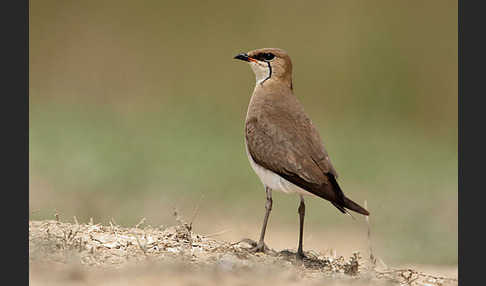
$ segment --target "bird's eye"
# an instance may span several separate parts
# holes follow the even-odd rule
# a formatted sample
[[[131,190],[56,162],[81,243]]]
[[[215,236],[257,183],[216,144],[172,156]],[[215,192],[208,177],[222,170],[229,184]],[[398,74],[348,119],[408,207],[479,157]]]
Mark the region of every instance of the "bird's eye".
[[[261,53],[257,54],[254,58],[258,59],[256,60],[265,61],[272,61],[270,60],[274,59],[275,55],[271,53]]]
[[[270,60],[274,59],[275,55],[274,57],[274,54],[270,53],[263,53],[262,56],[263,59],[267,61],[271,61]]]

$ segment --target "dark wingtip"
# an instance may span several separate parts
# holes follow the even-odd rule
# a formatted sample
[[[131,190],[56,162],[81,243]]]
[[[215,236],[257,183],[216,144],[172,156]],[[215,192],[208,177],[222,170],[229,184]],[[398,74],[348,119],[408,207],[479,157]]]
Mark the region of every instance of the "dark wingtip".
[[[365,209],[359,205],[348,198],[346,197],[344,197],[344,203],[345,201],[344,207],[350,210],[354,211],[363,215],[368,216],[370,215],[369,211]]]

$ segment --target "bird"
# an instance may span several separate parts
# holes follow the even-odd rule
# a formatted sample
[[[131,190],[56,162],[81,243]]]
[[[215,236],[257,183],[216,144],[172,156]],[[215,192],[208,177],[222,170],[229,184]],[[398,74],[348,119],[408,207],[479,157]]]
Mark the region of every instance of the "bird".
[[[263,48],[237,54],[234,58],[248,63],[255,74],[256,82],[249,104],[246,116],[244,132],[246,152],[252,168],[263,184],[266,193],[265,214],[259,240],[250,250],[254,252],[265,252],[269,249],[264,242],[267,224],[273,203],[272,196],[272,190],[279,191],[290,194],[296,194],[301,198],[297,211],[299,215],[299,240],[296,258],[302,260],[306,257],[303,250],[303,232],[305,212],[304,196],[313,195],[327,200],[342,213],[350,215],[349,210],[369,217],[369,211],[348,198],[343,192],[337,181],[338,175],[330,160],[318,130],[304,110],[303,106],[294,94],[292,79],[292,62],[288,54],[285,50],[277,48]]]

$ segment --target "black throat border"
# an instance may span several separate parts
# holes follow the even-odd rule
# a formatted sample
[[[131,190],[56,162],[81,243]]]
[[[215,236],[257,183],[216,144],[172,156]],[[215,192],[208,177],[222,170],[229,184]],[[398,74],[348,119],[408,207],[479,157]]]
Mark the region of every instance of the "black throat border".
[[[270,62],[267,62],[269,70],[269,74],[268,77],[263,80],[260,84],[263,85],[263,83],[267,80],[271,78],[272,74],[272,68]]]

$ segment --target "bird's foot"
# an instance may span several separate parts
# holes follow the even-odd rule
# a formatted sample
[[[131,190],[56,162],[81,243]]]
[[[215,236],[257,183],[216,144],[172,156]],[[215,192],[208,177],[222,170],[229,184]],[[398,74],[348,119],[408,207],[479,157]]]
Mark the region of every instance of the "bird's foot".
[[[304,254],[304,252],[302,251],[298,251],[296,254],[296,256],[297,260],[302,261],[308,257]]]
[[[265,243],[260,244],[259,242],[258,244],[257,244],[253,247],[249,249],[250,252],[254,252],[255,253],[260,252],[264,253],[268,252],[268,248],[265,244]]]
[[[291,250],[286,249],[279,252],[279,254],[287,260],[292,261],[294,261],[294,259],[298,262],[304,262],[304,260],[308,260],[310,258],[306,255],[305,255],[303,251],[302,252],[296,251],[298,252],[295,252]]]
[[[245,242],[251,246],[252,247],[248,248],[248,251],[255,253],[260,252],[265,253],[269,251],[269,248],[263,241],[257,242],[251,239],[247,238],[240,241],[241,242]]]

